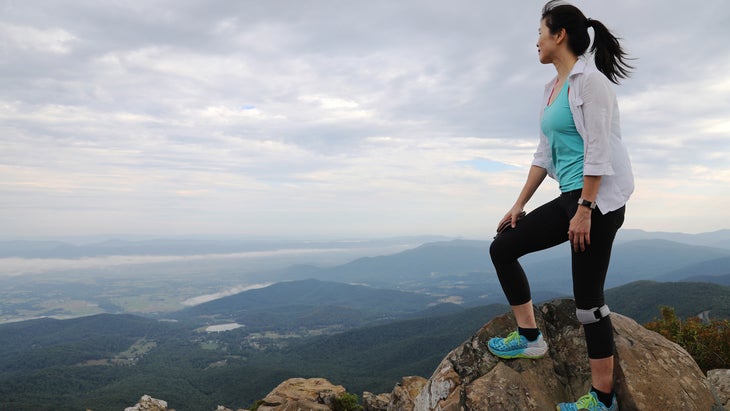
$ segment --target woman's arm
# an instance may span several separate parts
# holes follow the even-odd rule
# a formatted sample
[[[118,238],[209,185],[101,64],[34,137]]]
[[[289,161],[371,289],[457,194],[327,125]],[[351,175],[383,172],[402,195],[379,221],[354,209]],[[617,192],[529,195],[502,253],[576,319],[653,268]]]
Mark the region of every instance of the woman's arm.
[[[584,130],[581,135],[584,140],[584,157],[582,198],[591,202],[595,202],[601,183],[602,175],[612,175],[614,172],[611,161],[611,150],[610,143],[613,112],[616,97],[608,78],[597,72],[585,77],[581,93]],[[582,251],[590,244],[591,214],[593,210],[584,206],[578,206],[576,213],[571,220],[568,233],[568,237],[575,252]]]
[[[508,213],[502,218],[497,226],[498,228],[506,221],[511,220],[511,226],[514,228],[516,224],[519,214],[523,211],[525,206],[534,194],[547,175],[547,169],[535,165],[531,165],[526,181],[515,203]]]
[[[568,237],[573,247],[574,251],[585,251],[586,246],[590,245],[591,215],[593,211],[591,208],[579,205],[573,218],[571,219],[568,233]],[[581,195],[582,199],[587,200],[594,203],[601,183],[601,176],[584,176],[584,184]]]

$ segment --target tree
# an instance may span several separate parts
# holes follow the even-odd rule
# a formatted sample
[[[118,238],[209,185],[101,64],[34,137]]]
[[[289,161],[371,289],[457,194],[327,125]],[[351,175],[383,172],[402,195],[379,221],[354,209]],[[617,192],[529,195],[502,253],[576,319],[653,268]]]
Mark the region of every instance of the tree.
[[[332,403],[332,407],[333,411],[355,411],[362,410],[362,406],[359,405],[359,399],[357,395],[349,393],[345,393],[340,396],[334,398]]]
[[[730,320],[712,320],[705,322],[696,317],[689,318],[684,321],[677,317],[673,307],[661,306],[660,311],[663,318],[647,323],[645,327],[660,334],[683,347],[695,360],[703,372],[713,369],[726,368],[730,365]]]

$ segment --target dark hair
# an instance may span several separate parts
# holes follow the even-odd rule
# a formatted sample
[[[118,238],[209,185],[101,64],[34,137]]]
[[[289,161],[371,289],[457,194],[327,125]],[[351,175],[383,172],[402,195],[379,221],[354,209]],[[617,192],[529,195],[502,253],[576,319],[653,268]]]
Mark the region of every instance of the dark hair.
[[[614,83],[619,84],[619,79],[628,77],[633,67],[627,63],[627,54],[620,46],[619,39],[612,34],[604,24],[597,20],[588,18],[576,7],[558,0],[550,0],[544,7],[542,11],[542,18],[553,35],[562,29],[566,30],[570,50],[577,56],[582,56],[586,51],[590,43],[590,38],[587,27],[594,27],[594,40],[590,50],[594,55],[596,67]]]

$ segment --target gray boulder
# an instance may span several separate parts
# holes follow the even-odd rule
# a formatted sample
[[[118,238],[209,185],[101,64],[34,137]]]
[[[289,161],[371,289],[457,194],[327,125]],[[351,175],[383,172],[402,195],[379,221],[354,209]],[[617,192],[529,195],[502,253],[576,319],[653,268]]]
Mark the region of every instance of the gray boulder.
[[[556,403],[576,400],[590,389],[590,372],[582,327],[575,317],[574,301],[565,299],[542,304],[536,311],[538,323],[549,346],[549,351],[545,358],[537,360],[524,359],[502,360],[490,354],[485,343],[493,336],[505,336],[517,327],[511,313],[493,319],[468,340],[446,356],[415,399],[412,405],[415,411],[512,410],[541,410],[554,409]],[[618,399],[621,411],[680,409],[685,411],[722,409],[713,395],[707,379],[689,354],[681,347],[658,334],[646,329],[628,317],[613,313],[612,318],[616,343],[615,374]],[[401,406],[390,411],[410,408]]]

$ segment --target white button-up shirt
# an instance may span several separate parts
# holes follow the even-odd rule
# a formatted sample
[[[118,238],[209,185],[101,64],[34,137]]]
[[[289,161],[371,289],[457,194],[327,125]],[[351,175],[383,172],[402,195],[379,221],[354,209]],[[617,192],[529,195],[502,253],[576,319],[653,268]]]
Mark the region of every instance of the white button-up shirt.
[[[622,141],[620,128],[618,102],[611,83],[608,78],[583,59],[579,59],[575,64],[568,78],[570,108],[577,130],[584,142],[584,159],[583,174],[589,176],[602,176],[596,202],[602,213],[613,211],[625,205],[634,189],[634,179],[628,153]],[[532,164],[546,169],[550,177],[556,179],[549,142],[540,129],[539,143]],[[540,114],[540,120],[556,80],[555,78],[545,86],[545,92]]]

